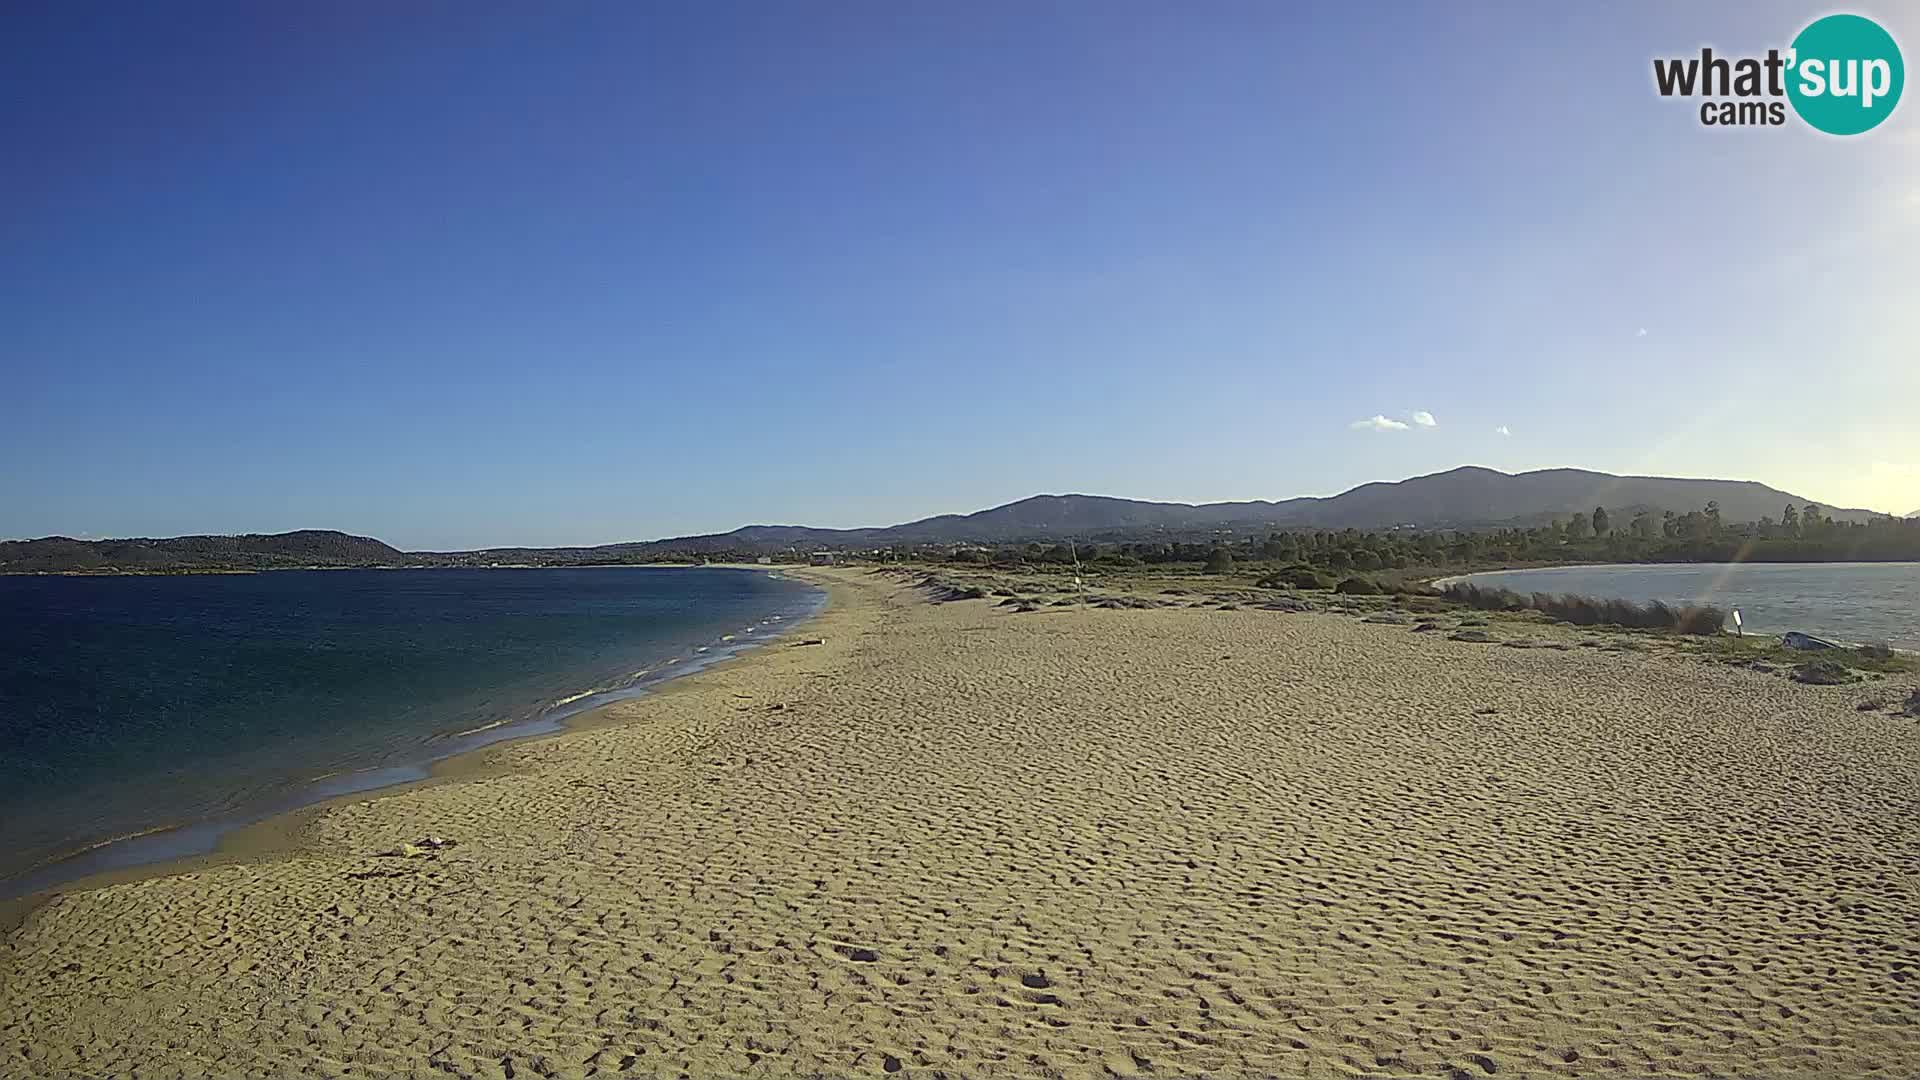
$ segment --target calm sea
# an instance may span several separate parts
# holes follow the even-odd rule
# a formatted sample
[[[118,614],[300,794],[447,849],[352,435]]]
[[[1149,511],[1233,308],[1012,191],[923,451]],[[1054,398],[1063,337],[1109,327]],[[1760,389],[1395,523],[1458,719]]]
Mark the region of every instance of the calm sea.
[[[808,585],[755,570],[585,568],[575,569],[278,572],[252,575],[140,577],[0,577],[0,896],[23,893],[86,873],[211,850],[219,835],[233,826],[327,797],[422,777],[427,763],[495,740],[557,729],[562,718],[700,666],[774,635],[817,610],[824,596]],[[137,834],[54,864],[55,857]]]
[[[1741,610],[1747,631],[1776,633],[1797,630],[1853,642],[1887,642],[1904,649],[1920,649],[1920,563],[1844,563],[1788,564],[1787,563],[1619,565],[1510,571],[1470,575],[1466,580],[1526,592],[1565,593],[1626,600],[1708,603]]]

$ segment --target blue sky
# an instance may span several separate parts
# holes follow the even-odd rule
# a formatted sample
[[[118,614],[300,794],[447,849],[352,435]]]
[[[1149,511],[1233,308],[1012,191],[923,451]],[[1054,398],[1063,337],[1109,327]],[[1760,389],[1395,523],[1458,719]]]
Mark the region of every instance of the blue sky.
[[[1714,131],[1652,89],[1653,56],[1765,52],[1829,9],[1807,5],[1365,6],[1250,3],[376,5],[321,5],[12,5],[0,26],[0,536],[139,535],[337,527],[417,548],[641,539],[767,522],[878,525],[1064,490],[1186,501],[1315,494],[1467,464],[1755,478],[1834,505],[1919,509],[1920,103],[1852,140],[1788,126]],[[1920,15],[1878,3],[1856,7],[1916,49]],[[1406,429],[1352,426],[1379,415]]]

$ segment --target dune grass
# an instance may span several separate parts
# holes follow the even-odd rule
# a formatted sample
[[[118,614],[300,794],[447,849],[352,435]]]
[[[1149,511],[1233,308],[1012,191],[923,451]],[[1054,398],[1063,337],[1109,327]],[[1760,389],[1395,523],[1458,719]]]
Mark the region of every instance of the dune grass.
[[[1534,611],[1556,620],[1583,626],[1611,625],[1632,628],[1669,630],[1684,634],[1709,635],[1720,633],[1728,615],[1724,609],[1711,605],[1670,605],[1657,600],[1642,604],[1624,600],[1600,599],[1569,594],[1525,593],[1461,582],[1446,586],[1441,593],[1446,599],[1472,608],[1495,611]]]

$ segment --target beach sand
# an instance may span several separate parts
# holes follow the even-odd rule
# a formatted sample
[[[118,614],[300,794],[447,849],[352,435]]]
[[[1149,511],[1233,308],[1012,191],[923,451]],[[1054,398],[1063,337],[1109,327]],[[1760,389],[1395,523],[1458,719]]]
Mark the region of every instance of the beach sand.
[[[586,730],[488,750],[455,781],[349,802],[298,818],[287,848],[257,858],[69,894],[39,909],[0,946],[0,1076],[21,1076],[1251,1076],[1920,1076],[1920,724],[1853,708],[1862,688],[1817,687],[1653,653],[1500,649],[1343,617],[1259,611],[1050,609],[1024,615],[976,601],[933,605],[892,577],[809,570],[834,582],[835,607],[788,640],[605,711]],[[382,856],[431,833],[456,842],[440,851]]]

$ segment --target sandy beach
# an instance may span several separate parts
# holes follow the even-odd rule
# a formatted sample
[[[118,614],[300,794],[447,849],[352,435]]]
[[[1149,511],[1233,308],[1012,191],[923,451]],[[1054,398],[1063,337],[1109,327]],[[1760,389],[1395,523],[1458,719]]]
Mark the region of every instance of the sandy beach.
[[[1816,687],[1655,653],[1489,647],[1336,615],[1251,610],[1050,608],[1024,615],[981,601],[934,603],[896,577],[815,568],[834,605],[794,637],[604,711],[567,735],[488,749],[431,784],[307,812],[260,833],[252,856],[64,895],[35,911],[0,944],[0,1077],[1179,1076],[1920,1076],[1920,725],[1856,708],[1861,687]]]

